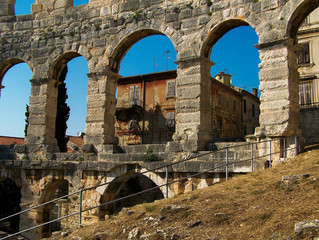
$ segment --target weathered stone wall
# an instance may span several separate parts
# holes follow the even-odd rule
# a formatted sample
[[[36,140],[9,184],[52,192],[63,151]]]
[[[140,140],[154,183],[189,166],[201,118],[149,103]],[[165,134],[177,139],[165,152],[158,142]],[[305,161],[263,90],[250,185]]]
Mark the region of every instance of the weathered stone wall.
[[[133,0],[123,1],[105,1],[91,0],[89,4],[72,7],[73,1],[38,0],[32,5],[32,15],[14,16],[13,8],[14,0],[2,0],[0,16],[0,68],[1,78],[10,67],[19,62],[27,62],[33,72],[30,105],[30,124],[26,141],[30,152],[58,151],[54,136],[58,77],[65,64],[74,57],[82,55],[88,61],[89,77],[85,142],[93,145],[101,152],[105,151],[105,145],[117,143],[114,134],[115,92],[120,63],[126,52],[133,44],[142,38],[154,34],[163,34],[169,37],[178,53],[177,99],[176,103],[177,119],[176,133],[174,140],[180,142],[183,150],[203,149],[212,137],[210,106],[211,101],[209,91],[209,69],[213,64],[209,59],[211,48],[227,31],[237,26],[250,25],[255,29],[258,36],[261,61],[260,68],[261,112],[259,133],[270,137],[299,135],[299,113],[297,81],[298,77],[294,41],[300,22],[319,4],[317,0],[306,0],[284,1],[275,0],[247,1],[236,0],[210,1],[203,0],[189,1],[166,1],[162,0],[144,1]]]

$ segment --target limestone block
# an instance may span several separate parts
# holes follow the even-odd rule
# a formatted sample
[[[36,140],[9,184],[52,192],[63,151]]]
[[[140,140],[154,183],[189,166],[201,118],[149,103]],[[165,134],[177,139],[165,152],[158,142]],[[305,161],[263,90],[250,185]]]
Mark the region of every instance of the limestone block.
[[[0,23],[0,32],[10,31],[13,30],[13,23]],[[1,11],[0,14],[1,16]]]
[[[260,79],[263,80],[277,80],[288,79],[289,74],[288,69],[287,67],[278,67],[276,68],[262,69],[259,74]]]
[[[177,114],[177,121],[180,123],[185,123],[200,122],[200,113],[198,112],[194,113],[181,113]]]
[[[31,10],[32,14],[36,14],[42,11],[42,4],[37,4],[35,3],[31,5]]]
[[[139,1],[137,0],[128,0],[125,2],[121,3],[119,7],[120,11],[120,12],[124,12],[134,10],[139,9]]]
[[[278,89],[280,90],[275,90],[263,91],[261,96],[260,99],[262,102],[265,101],[282,100],[286,100],[290,99],[291,101],[288,89]]]
[[[200,101],[192,100],[194,99],[187,99],[185,100],[180,100],[176,101],[175,108],[176,106],[176,112],[180,113],[193,112],[198,112],[200,109]]]
[[[31,21],[27,21],[25,22],[18,22],[14,23],[14,30],[20,30],[31,29],[32,27],[32,23]]]
[[[287,89],[288,85],[288,80],[284,79],[284,80],[267,81],[261,81],[260,83],[259,90],[262,91],[269,91],[281,89]]]
[[[276,0],[265,0],[261,1],[261,7],[262,11],[266,11],[274,9],[278,7],[278,2],[280,1]]]
[[[104,16],[110,15],[111,14],[111,10],[110,6],[104,6],[106,7],[102,7],[100,11],[100,15],[103,17]]]
[[[201,76],[198,74],[190,75],[189,72],[187,76],[178,76],[178,77],[176,81],[176,83],[177,87],[182,86],[193,85],[200,84],[201,80]]]
[[[198,99],[196,98],[200,97],[200,87],[199,85],[197,86],[187,87],[183,87],[177,88],[176,92],[176,96],[180,99]]]

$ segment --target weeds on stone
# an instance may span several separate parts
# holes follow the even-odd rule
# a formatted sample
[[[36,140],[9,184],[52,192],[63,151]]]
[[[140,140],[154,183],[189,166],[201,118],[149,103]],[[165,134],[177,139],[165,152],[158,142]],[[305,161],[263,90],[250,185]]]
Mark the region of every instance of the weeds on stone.
[[[158,156],[154,154],[152,149],[150,148],[148,148],[145,155],[142,156],[143,163],[144,162],[153,162],[158,161],[160,160]]]

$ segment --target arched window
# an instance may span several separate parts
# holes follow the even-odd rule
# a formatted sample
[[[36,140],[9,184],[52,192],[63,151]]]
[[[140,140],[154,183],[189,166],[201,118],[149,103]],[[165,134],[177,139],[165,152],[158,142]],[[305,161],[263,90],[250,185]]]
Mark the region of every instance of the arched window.
[[[31,91],[31,85],[29,80],[31,79],[33,74],[29,67],[26,63],[20,63],[10,68],[5,74],[1,84],[4,88],[1,89],[0,106],[0,135],[6,136],[17,137],[25,137],[26,113],[26,107],[29,103],[29,99]]]
[[[235,106],[231,108],[227,108],[227,103],[230,105],[226,100],[226,108],[221,105],[213,104],[214,108],[212,115],[214,124],[213,129],[218,129],[218,121],[231,123],[222,125],[222,134],[217,138],[228,138],[233,137],[232,129],[229,129],[231,125],[235,126],[237,130],[237,137],[241,138],[247,134],[254,134],[254,129],[259,126],[258,117],[255,117],[255,108],[259,110],[259,101],[257,88],[259,88],[259,69],[258,65],[260,62],[258,50],[254,47],[258,42],[258,37],[254,29],[249,26],[241,26],[233,29],[221,36],[212,49],[211,56],[211,60],[216,64],[211,68],[212,82],[213,101],[219,102],[220,93],[227,99],[233,99],[233,102],[241,102],[236,107],[236,111],[231,111]]]
[[[172,140],[172,136],[175,131],[175,97],[176,93],[175,88],[176,84],[175,81],[177,76],[175,63],[177,54],[173,45],[169,38],[163,35],[153,35],[142,39],[132,46],[126,46],[129,50],[121,62],[119,74],[126,77],[118,79],[116,115],[116,135],[119,139],[119,143],[123,145],[157,143],[164,143]]]
[[[87,92],[88,78],[86,74],[88,73],[88,67],[86,59],[75,53],[67,53],[57,62],[56,67],[57,70],[55,74],[59,74],[55,78],[59,79],[60,83],[58,90],[58,103],[57,108],[58,108],[56,120],[56,138],[61,152],[77,152],[83,143],[81,137],[75,141],[75,136],[82,135],[85,131],[86,124],[85,119],[87,111],[87,104],[86,100]],[[66,65],[61,63],[64,59],[69,60]]]

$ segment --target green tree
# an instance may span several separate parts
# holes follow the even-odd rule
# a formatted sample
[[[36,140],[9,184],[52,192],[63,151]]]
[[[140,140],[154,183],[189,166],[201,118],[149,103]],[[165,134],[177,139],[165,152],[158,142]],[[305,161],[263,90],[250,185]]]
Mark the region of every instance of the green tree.
[[[25,122],[25,129],[24,132],[26,138],[27,135],[27,131],[29,124],[28,118],[29,116],[29,105],[26,104],[26,108],[25,117],[26,117]]]
[[[58,145],[61,152],[66,152],[67,150],[67,143],[69,139],[66,135],[67,125],[67,120],[69,119],[70,109],[66,102],[67,98],[68,98],[65,80],[68,70],[67,66],[65,66],[62,71],[59,78],[58,94],[57,108],[56,125],[56,129],[55,136],[57,140]]]

